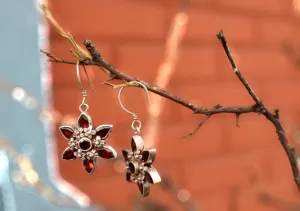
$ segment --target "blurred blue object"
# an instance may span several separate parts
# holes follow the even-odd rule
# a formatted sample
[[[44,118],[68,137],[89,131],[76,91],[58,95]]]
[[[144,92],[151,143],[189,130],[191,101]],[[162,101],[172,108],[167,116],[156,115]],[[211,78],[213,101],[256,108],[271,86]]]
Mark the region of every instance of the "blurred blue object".
[[[49,125],[44,125],[37,114],[31,111],[38,104],[47,107],[49,99],[49,94],[44,82],[46,81],[46,68],[42,65],[45,61],[38,49],[40,45],[48,40],[41,40],[42,34],[39,35],[41,16],[36,7],[36,2],[32,0],[11,0],[0,2],[0,12],[1,16],[0,23],[1,28],[0,39],[0,91],[1,95],[0,100],[1,105],[0,114],[1,118],[0,125],[0,133],[7,139],[17,152],[27,154],[31,160],[42,181],[60,196],[69,198],[59,191],[51,177],[49,176],[51,172],[47,158],[49,155],[48,142],[51,141],[52,135]],[[89,211],[102,209],[90,206],[83,208],[74,200],[70,200],[73,204],[69,206],[62,206],[54,205],[40,196],[38,192],[25,186],[15,184],[10,178],[10,173],[19,167],[9,160],[4,152],[0,153],[0,185],[1,191],[0,200],[0,211],[52,211],[56,210],[65,211],[85,210]],[[16,87],[22,87],[15,97],[18,100],[25,96],[23,90],[31,94],[33,98],[29,98],[21,104],[12,98],[11,92],[3,88],[6,82]],[[8,202],[11,203],[8,207]]]

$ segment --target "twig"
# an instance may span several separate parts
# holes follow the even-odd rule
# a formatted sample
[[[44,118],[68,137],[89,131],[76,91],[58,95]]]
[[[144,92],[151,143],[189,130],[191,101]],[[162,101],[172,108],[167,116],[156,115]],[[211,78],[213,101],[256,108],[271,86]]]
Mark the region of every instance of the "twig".
[[[207,116],[202,120],[200,122],[194,130],[187,135],[182,137],[182,138],[186,138],[190,136],[193,136],[199,129],[212,115],[213,114],[207,114],[209,115],[205,115]]]
[[[239,70],[236,64],[228,46],[227,43],[225,36],[222,30],[217,34],[217,36],[221,43],[223,47],[229,61],[230,62],[235,74],[237,75],[239,79],[245,87],[246,88],[248,92],[256,103],[256,104],[260,106],[264,106],[262,102],[254,92],[248,83],[242,75]]]
[[[51,59],[49,60],[50,62],[61,63],[70,64],[74,64],[75,66],[76,62],[69,61],[64,59],[65,58],[59,57],[58,57],[41,49],[41,50],[39,51],[43,53]]]
[[[195,104],[163,89],[160,87],[152,85],[151,84],[141,80],[125,74],[121,72],[116,68],[112,65],[103,60],[96,62],[92,60],[86,59],[79,64],[88,65],[102,66],[115,75],[113,79],[122,79],[127,82],[134,81],[138,81],[144,84],[149,91],[159,95],[170,100],[182,105],[187,108],[191,110],[196,114],[206,114],[231,113],[235,114],[237,113],[241,114],[254,112],[258,112],[258,105],[244,106],[240,106],[224,107],[220,105],[218,107],[214,106],[215,107],[202,107]],[[76,62],[67,61],[68,65],[70,63],[76,65]],[[90,41],[85,41],[85,44],[89,46]],[[56,61],[54,62],[65,63],[60,61]],[[94,47],[93,51],[98,49]],[[54,54],[47,53],[48,54],[52,55]]]
[[[196,206],[192,200],[191,201],[191,197],[188,197],[180,198],[180,191],[181,193],[182,189],[178,188],[171,179],[165,176],[162,178],[162,182],[160,184],[163,188],[169,191],[177,200],[181,202],[181,203],[184,207],[186,211],[194,211],[198,210]]]
[[[254,92],[237,67],[231,54],[224,35],[223,31],[220,31],[217,35],[217,36],[221,42],[224,49],[233,69],[234,69],[235,73],[255,102],[259,109],[258,111],[259,113],[264,115],[269,121],[271,121],[276,129],[276,132],[278,135],[279,140],[287,155],[291,165],[295,181],[299,191],[300,191],[300,179],[299,170],[297,166],[297,158],[295,153],[293,149],[289,146],[287,138],[282,125],[279,119],[279,110],[277,109],[275,113],[275,115],[270,112],[263,103]]]
[[[253,161],[248,159],[247,160],[241,159],[248,162],[244,162],[245,171],[247,174],[249,178],[251,186],[252,186],[256,193],[258,201],[263,204],[271,206],[280,211],[299,211],[300,209],[300,205],[294,202],[289,202],[273,196],[273,195],[269,194],[266,190],[265,184],[260,181],[259,175],[257,169],[253,164]]]
[[[240,115],[244,113],[258,113],[263,115],[273,124],[276,129],[276,133],[278,134],[278,138],[288,157],[292,170],[295,182],[300,192],[300,179],[299,170],[297,166],[297,158],[295,153],[293,149],[289,146],[287,138],[282,125],[278,117],[278,114],[272,114],[258,97],[252,89],[239,70],[232,56],[226,41],[223,31],[220,31],[217,36],[221,42],[224,49],[234,71],[237,76],[255,102],[255,104],[250,106],[228,107],[219,106],[217,107],[202,107],[192,103],[191,102],[171,93],[160,87],[151,84],[136,78],[128,75],[122,72],[115,67],[104,60],[101,56],[96,48],[90,40],[85,40],[84,44],[88,51],[89,55],[80,59],[83,65],[95,65],[106,71],[110,78],[117,79],[122,79],[127,82],[136,81],[142,83],[150,91],[179,104],[191,110],[195,113],[199,113],[207,115],[212,115],[220,113],[231,113]],[[51,15],[52,23],[55,22],[55,27],[61,29],[57,23]],[[81,57],[82,55],[81,49],[77,49]],[[48,17],[50,12],[47,9],[48,13]],[[90,54],[92,58],[89,57]]]
[[[269,194],[265,192],[262,192],[258,194],[258,199],[259,199],[261,203],[263,203],[267,205],[269,205],[280,211],[299,211],[300,209],[300,205],[299,203],[291,202],[284,200],[281,199]]]
[[[239,120],[240,114],[238,113],[236,113],[236,127],[240,127],[239,124]]]

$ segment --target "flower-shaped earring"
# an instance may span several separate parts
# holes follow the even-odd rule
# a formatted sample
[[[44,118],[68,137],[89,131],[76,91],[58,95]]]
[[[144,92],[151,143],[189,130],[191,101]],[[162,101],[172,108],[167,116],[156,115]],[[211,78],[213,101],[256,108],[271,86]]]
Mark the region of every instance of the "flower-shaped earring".
[[[123,105],[120,98],[122,91],[124,87],[122,87],[119,92],[118,99],[121,106],[123,110],[132,115],[134,119],[131,126],[134,131],[134,135],[132,136],[131,143],[131,150],[122,150],[123,155],[126,163],[126,181],[136,183],[143,197],[149,195],[150,191],[150,184],[153,184],[161,182],[161,177],[157,171],[152,165],[155,159],[156,153],[156,148],[145,150],[144,147],[144,142],[140,134],[141,123],[138,119],[137,115],[132,112],[128,111]],[[150,101],[149,94],[147,89],[141,82],[133,81],[128,83],[134,85],[138,84],[143,87],[146,91],[148,97],[149,103]]]
[[[77,62],[77,73],[78,81],[81,87],[82,91],[83,99],[82,104],[78,107],[81,113],[78,119],[78,127],[66,126],[61,126],[60,130],[63,135],[68,141],[69,145],[63,153],[62,158],[64,160],[73,160],[77,158],[83,160],[83,165],[86,171],[90,174],[95,170],[97,157],[101,157],[107,159],[113,159],[117,157],[117,152],[110,146],[104,141],[109,135],[112,131],[113,125],[104,124],[99,126],[95,129],[93,129],[91,117],[87,113],[88,108],[88,104],[84,102],[87,95],[86,91],[82,86],[79,74],[79,62]]]

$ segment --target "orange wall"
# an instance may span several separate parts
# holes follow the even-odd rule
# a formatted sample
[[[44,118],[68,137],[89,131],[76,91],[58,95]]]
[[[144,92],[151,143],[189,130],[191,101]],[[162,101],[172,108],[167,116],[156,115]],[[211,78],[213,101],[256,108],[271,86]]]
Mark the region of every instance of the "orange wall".
[[[300,74],[282,48],[282,43],[286,41],[296,47],[299,40],[299,21],[293,13],[291,0],[190,0],[188,29],[182,45],[180,58],[174,74],[167,89],[200,105],[209,106],[220,104],[227,106],[249,105],[253,103],[251,98],[233,73],[216,35],[220,28],[224,30],[241,70],[259,96],[271,110],[279,107],[282,119],[288,133],[299,123],[300,107],[300,99],[298,95],[300,88]],[[261,205],[257,199],[256,188],[250,182],[248,162],[254,169],[264,190],[283,199],[294,199],[298,197],[287,158],[277,139],[274,128],[264,117],[253,114],[241,115],[238,129],[235,125],[235,115],[214,115],[198,132],[195,136],[187,140],[179,139],[193,129],[203,116],[193,114],[187,109],[170,101],[166,101],[166,107],[160,118],[161,130],[157,137],[158,142],[156,146],[158,152],[155,166],[163,172],[170,174],[178,185],[190,191],[195,202],[206,211],[228,211],[231,187],[238,187],[240,191],[238,199],[239,211],[272,210],[270,206]],[[71,0],[52,0],[50,6],[56,19],[81,43],[86,39],[91,39],[105,59],[124,72],[149,82],[153,82],[164,53],[164,43],[172,17],[177,10],[176,0],[91,0],[87,1]],[[79,161],[62,161],[60,165],[62,176],[90,195],[94,202],[101,204],[117,204],[129,208],[131,195],[138,193],[136,186],[126,182],[124,176],[115,172],[112,162],[100,160],[97,171],[91,176],[86,175]],[[114,124],[114,130],[107,141],[119,151],[124,148],[128,148],[132,134],[130,116],[121,110],[117,100],[117,92],[101,84],[107,77],[95,67],[89,67],[97,92],[90,92],[87,101],[95,124],[109,123]],[[52,64],[54,107],[64,114],[79,115],[78,106],[81,101],[80,91],[76,78],[74,65]],[[124,103],[137,113],[143,122],[147,121],[146,105],[143,91],[127,89],[124,98]],[[72,47],[52,29],[50,38],[51,52],[66,58],[73,58],[67,51]],[[173,210],[180,210],[180,206],[158,186],[152,186],[151,196],[173,206]],[[57,131],[58,152],[62,153],[67,144]]]

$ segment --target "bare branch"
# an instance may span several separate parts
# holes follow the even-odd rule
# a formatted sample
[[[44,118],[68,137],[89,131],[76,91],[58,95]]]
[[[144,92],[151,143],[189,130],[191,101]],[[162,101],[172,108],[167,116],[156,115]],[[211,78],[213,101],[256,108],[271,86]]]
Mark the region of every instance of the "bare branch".
[[[206,114],[204,115],[209,116],[220,113],[231,113],[237,115],[237,116],[246,113],[258,113],[264,115],[275,127],[278,138],[288,157],[293,173],[294,179],[297,185],[299,192],[300,190],[300,174],[297,165],[297,158],[294,150],[289,146],[287,138],[279,118],[278,112],[275,111],[275,115],[270,112],[252,89],[239,70],[230,51],[223,31],[220,31],[217,36],[223,47],[229,61],[235,73],[250,95],[256,104],[250,106],[228,107],[219,106],[211,107],[202,107],[193,103],[174,94],[169,92],[164,89],[123,73],[115,67],[104,60],[92,42],[88,40],[83,42],[89,53],[86,52],[78,46],[68,31],[65,35],[61,30],[63,30],[54,19],[49,11],[44,8],[45,15],[56,28],[62,36],[69,40],[75,49],[73,53],[81,61],[81,65],[95,65],[102,69],[109,77],[109,79],[121,79],[129,83],[133,81],[137,81],[141,83],[150,91],[156,94],[173,101],[191,110],[195,113]]]
[[[235,74],[237,75],[239,79],[245,87],[246,88],[248,92],[256,103],[258,105],[263,106],[263,104],[262,102],[254,92],[248,83],[242,75],[239,70],[236,64],[228,46],[227,43],[225,36],[222,30],[217,34],[217,36],[221,43],[223,47],[229,61],[230,62]]]
[[[293,173],[294,179],[298,188],[299,192],[300,190],[300,175],[297,163],[297,157],[293,148],[289,146],[287,138],[282,125],[279,119],[279,110],[275,110],[275,115],[270,112],[263,103],[254,92],[237,67],[235,62],[231,54],[224,35],[223,31],[220,31],[217,35],[217,36],[221,42],[229,61],[230,61],[231,65],[239,79],[242,83],[248,92],[252,97],[259,109],[258,108],[258,113],[262,114],[273,124],[276,129],[276,133],[278,134],[278,138],[288,157]]]

